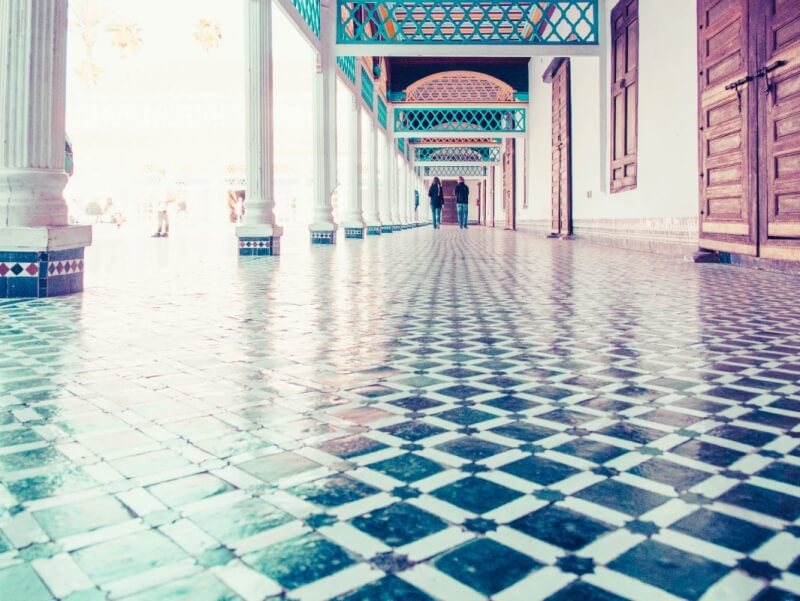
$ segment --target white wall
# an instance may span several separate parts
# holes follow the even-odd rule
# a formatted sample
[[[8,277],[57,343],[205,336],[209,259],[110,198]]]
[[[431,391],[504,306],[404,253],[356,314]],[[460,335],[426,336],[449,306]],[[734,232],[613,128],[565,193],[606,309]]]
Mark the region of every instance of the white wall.
[[[640,27],[638,186],[636,190],[610,195],[608,186],[610,131],[610,40],[604,39],[605,62],[593,57],[572,57],[573,208],[575,220],[667,218],[696,218],[698,209],[696,6],[695,0],[639,0]],[[520,222],[550,218],[550,172],[551,86],[542,82],[542,74],[549,64],[551,58],[533,57],[530,64],[529,167],[529,209],[518,212]],[[607,3],[605,19],[609,20],[614,1]],[[606,74],[600,73],[603,65],[607,68]]]

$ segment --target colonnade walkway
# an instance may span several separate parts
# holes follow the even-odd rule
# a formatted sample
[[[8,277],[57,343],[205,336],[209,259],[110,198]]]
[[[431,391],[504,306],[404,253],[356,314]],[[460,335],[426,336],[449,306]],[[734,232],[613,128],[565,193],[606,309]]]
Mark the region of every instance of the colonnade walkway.
[[[800,278],[546,239],[532,233],[446,227],[439,231],[423,228],[324,247],[285,243],[281,258],[239,260],[229,239],[216,248],[204,237],[140,241],[139,252],[123,255],[124,243],[99,240],[87,254],[86,292],[66,298],[0,301],[0,596],[8,600],[82,599],[295,599],[639,599],[783,599],[800,594],[800,316],[796,302]]]

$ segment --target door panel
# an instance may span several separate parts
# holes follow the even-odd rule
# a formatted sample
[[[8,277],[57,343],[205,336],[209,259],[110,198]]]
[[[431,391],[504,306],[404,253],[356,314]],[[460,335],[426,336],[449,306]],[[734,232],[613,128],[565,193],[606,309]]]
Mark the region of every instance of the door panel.
[[[552,93],[552,229],[552,235],[568,236],[572,235],[572,192],[571,171],[572,167],[571,146],[571,103],[570,64],[569,59],[556,59],[547,73],[555,72],[551,79]]]
[[[755,171],[757,83],[744,83],[737,89],[724,89],[730,84],[747,76],[755,62],[749,27],[749,0],[698,0],[699,125],[700,167],[700,241],[703,248],[757,255],[757,193]]]
[[[762,103],[764,130],[762,156],[764,180],[762,211],[762,255],[784,259],[800,259],[800,0],[769,0],[764,2],[764,42],[766,58],[762,67],[775,66],[778,61],[785,62],[758,83],[763,96]]]
[[[611,19],[612,29],[612,96],[611,129],[613,133],[612,141],[611,172],[611,193],[634,189],[637,184],[638,123],[638,60],[639,42],[638,0],[621,0],[612,11]]]
[[[516,183],[515,140],[513,138],[505,140],[505,150],[503,156],[503,203],[505,222],[505,229],[515,229],[515,207]]]
[[[441,220],[442,224],[454,224],[458,223],[456,206],[455,201],[455,192],[456,180],[442,180],[442,187],[444,198],[444,202],[442,210]]]

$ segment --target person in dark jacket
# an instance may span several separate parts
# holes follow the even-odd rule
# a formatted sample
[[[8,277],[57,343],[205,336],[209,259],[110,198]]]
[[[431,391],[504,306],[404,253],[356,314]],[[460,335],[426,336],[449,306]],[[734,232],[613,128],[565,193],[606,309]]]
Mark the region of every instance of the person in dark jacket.
[[[441,216],[444,197],[442,185],[438,177],[435,177],[430,187],[428,192],[432,214],[433,229],[439,229],[441,221]]]
[[[463,177],[459,177],[458,182],[455,188],[456,205],[459,227],[463,229],[467,229],[468,208],[469,196],[469,189],[464,182]]]

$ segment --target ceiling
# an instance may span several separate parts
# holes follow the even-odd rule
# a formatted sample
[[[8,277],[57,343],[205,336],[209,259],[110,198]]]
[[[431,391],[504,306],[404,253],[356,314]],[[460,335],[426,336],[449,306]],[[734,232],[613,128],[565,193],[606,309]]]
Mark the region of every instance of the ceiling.
[[[446,71],[463,70],[480,72],[494,77],[508,84],[517,92],[528,93],[528,64],[530,59],[526,57],[503,58],[487,57],[464,58],[454,57],[392,57],[387,59],[388,65],[387,80],[390,93],[402,92],[411,84],[424,77]]]

